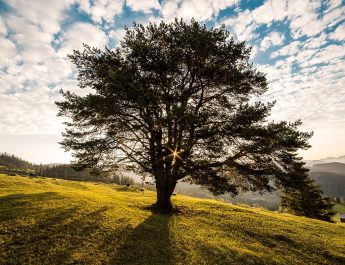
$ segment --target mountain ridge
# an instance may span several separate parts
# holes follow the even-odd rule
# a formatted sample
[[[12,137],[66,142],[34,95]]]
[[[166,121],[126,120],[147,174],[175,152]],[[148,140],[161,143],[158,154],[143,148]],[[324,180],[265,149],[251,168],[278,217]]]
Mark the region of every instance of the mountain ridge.
[[[309,168],[313,166],[315,164],[319,164],[330,163],[334,162],[345,163],[345,155],[341,155],[343,156],[335,157],[327,157],[322,159],[314,160],[305,160],[306,166]]]

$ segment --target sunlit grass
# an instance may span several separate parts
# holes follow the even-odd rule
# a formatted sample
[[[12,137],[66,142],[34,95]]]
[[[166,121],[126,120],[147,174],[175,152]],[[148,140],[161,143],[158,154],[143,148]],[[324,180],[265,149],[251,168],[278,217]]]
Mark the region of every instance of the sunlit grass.
[[[37,178],[15,177],[0,175],[0,264],[345,264],[345,224],[333,224],[306,218],[272,212],[262,209],[235,206],[212,200],[203,200],[180,195],[173,197],[174,204],[178,207],[180,213],[165,215],[152,213],[147,206],[154,202],[156,196],[153,192],[113,185]]]

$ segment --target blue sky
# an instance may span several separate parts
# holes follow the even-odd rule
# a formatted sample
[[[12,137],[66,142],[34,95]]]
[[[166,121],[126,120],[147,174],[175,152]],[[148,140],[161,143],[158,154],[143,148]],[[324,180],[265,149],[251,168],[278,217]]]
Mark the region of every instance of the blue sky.
[[[74,49],[80,49],[83,42],[100,47],[115,47],[124,34],[123,26],[132,26],[133,21],[144,24],[151,22],[170,21],[177,17],[181,17],[187,20],[194,18],[210,27],[218,27],[223,23],[238,41],[245,41],[252,47],[252,60],[258,69],[267,73],[270,90],[259,99],[263,101],[278,101],[272,112],[271,120],[291,120],[301,119],[304,123],[302,130],[315,131],[311,140],[312,148],[300,153],[307,159],[345,155],[345,5],[344,1],[334,0],[317,1],[311,0],[270,0],[266,1],[232,0],[149,0],[143,1],[123,0],[0,0],[0,151],[15,153],[33,162],[68,162],[70,155],[63,152],[57,143],[64,128],[61,118],[56,117],[57,110],[53,102],[60,99],[59,89],[68,89],[81,94],[75,79],[75,69],[65,56]]]

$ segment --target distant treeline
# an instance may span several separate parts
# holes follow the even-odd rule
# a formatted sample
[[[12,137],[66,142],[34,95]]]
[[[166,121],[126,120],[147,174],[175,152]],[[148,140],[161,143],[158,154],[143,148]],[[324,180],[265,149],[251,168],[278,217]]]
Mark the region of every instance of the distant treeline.
[[[0,153],[0,165],[4,167],[16,169],[25,169],[23,170],[30,169],[35,170],[37,166],[31,163],[13,155],[11,155],[7,153]]]
[[[3,173],[12,175],[19,174],[17,175],[40,176],[65,179],[72,180],[105,182],[110,183],[114,183],[123,185],[130,184],[134,184],[134,180],[130,177],[117,174],[104,174],[92,175],[89,171],[85,170],[79,171],[75,170],[70,164],[49,164],[47,165],[43,164],[37,165],[24,160],[16,156],[6,153],[0,153],[0,173]]]

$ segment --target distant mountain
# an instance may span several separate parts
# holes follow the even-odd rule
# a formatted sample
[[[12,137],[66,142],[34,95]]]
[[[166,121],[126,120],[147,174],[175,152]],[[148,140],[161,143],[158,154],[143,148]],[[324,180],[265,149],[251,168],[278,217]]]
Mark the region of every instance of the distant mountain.
[[[319,164],[314,164],[310,169],[309,175],[315,180],[317,184],[319,184],[325,195],[332,197],[345,197],[345,164],[337,162],[333,162],[329,163]]]
[[[341,197],[345,198],[345,175],[327,172],[310,172],[310,176],[314,179],[316,183],[320,185],[320,187],[326,196],[333,197]]]
[[[310,172],[325,172],[332,173],[341,174],[345,175],[345,165],[344,163],[334,162],[330,162],[332,163],[316,164],[315,164],[311,167]]]
[[[345,155],[337,157],[329,157],[318,160],[306,160],[306,166],[309,168],[311,168],[313,165],[318,164],[333,163],[331,162],[345,163]]]

